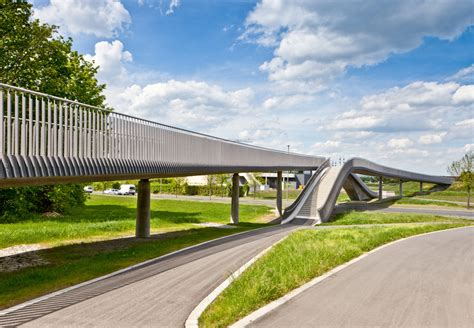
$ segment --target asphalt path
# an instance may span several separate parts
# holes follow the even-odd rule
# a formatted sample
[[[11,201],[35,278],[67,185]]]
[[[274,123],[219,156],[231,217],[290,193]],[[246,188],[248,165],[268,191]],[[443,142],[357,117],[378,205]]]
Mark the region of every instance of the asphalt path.
[[[285,236],[295,229],[301,228],[300,224],[268,227],[221,239],[162,259],[158,259],[140,267],[88,285],[74,289],[0,316],[0,326],[16,326],[22,324],[27,327],[68,327],[75,326],[122,327],[150,326],[169,327],[181,327],[194,307],[231,274],[253,257]]]
[[[366,257],[305,291],[252,324],[252,327],[433,327],[474,327],[474,227],[441,232],[407,239],[382,249]]]

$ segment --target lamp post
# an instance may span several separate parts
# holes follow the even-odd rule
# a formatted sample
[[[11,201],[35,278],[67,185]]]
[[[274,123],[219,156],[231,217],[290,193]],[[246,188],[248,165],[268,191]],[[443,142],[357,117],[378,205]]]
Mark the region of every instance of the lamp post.
[[[286,201],[288,205],[289,197],[289,175],[290,171],[287,171],[287,190]],[[288,152],[288,156],[290,152],[290,145],[287,145]]]

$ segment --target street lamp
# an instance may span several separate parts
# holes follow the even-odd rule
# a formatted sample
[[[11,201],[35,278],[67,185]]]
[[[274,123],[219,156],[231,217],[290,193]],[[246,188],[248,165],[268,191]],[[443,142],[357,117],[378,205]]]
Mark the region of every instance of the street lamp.
[[[291,171],[287,171],[287,193],[286,197],[287,195],[286,200],[287,204],[288,204],[289,198],[289,172]],[[290,145],[287,145],[288,152],[288,156],[290,153]]]

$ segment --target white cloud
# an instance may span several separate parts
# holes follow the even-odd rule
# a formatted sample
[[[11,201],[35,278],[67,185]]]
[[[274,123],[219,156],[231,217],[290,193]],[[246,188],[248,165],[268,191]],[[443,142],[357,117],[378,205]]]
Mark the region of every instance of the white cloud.
[[[406,138],[402,138],[396,139],[398,138],[392,138],[394,139],[390,139],[387,145],[389,146],[387,147],[398,149],[402,149],[407,148],[413,145],[413,143],[410,139]]]
[[[180,0],[171,0],[169,6],[168,10],[166,11],[166,15],[171,15],[173,14],[175,9],[180,6]]]
[[[443,133],[437,134],[433,134],[421,135],[418,140],[419,143],[424,145],[437,144],[441,143],[446,135],[446,134],[444,131]]]
[[[448,80],[462,81],[474,81],[474,64],[471,64],[471,65],[467,67],[460,70],[453,75],[449,77],[448,76]]]
[[[441,83],[417,81],[402,87],[395,87],[377,94],[364,96],[356,108],[345,112],[327,120],[326,129],[331,130],[355,130],[385,132],[421,131],[447,129],[454,124],[451,120],[470,116],[474,103],[470,98],[473,85],[460,85],[454,82]],[[447,117],[452,118],[448,122]]]
[[[453,102],[457,104],[461,103],[470,104],[474,104],[474,85],[465,85],[458,88],[453,96]]]
[[[102,41],[95,44],[95,55],[85,55],[85,60],[92,61],[99,66],[98,73],[98,79],[102,82],[113,85],[123,82],[127,77],[127,72],[124,64],[128,62],[132,62],[133,60],[132,54],[128,51],[123,51],[124,47],[121,41],[117,40],[110,42]]]
[[[208,130],[222,123],[222,121],[249,111],[254,95],[251,89],[241,89],[233,91],[225,91],[219,86],[197,81],[182,81],[171,80],[164,82],[149,84],[143,87],[135,85],[126,88],[109,100],[112,106],[121,112],[148,119],[200,130]]]
[[[60,26],[61,31],[69,35],[88,34],[94,35],[98,37],[112,37],[124,30],[127,25],[131,23],[131,17],[127,10],[119,0],[51,0],[48,5],[34,9],[34,17],[39,19],[44,22]]]
[[[323,84],[330,78],[340,75],[348,68],[376,64],[386,59],[390,54],[406,52],[419,46],[426,35],[451,40],[457,36],[472,23],[472,4],[467,0],[460,0],[427,2],[406,0],[374,2],[358,1],[333,2],[309,0],[261,0],[246,19],[246,30],[240,39],[256,42],[264,46],[276,47],[272,59],[262,64],[261,70],[268,73],[270,81],[279,82],[306,82],[314,84]]]

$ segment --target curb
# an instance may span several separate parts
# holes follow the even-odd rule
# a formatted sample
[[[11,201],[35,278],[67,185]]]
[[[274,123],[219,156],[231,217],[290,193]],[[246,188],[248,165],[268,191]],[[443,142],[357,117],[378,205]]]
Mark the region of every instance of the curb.
[[[462,227],[440,230],[411,236],[396,240],[380,246],[349,261],[304,284],[278,299],[270,303],[251,313],[230,326],[232,328],[240,328],[245,327],[266,315],[280,306],[284,304],[308,289],[320,283],[340,271],[360,261],[371,254],[397,243],[410,239],[427,235],[459,229],[473,228],[471,225],[466,227]]]

